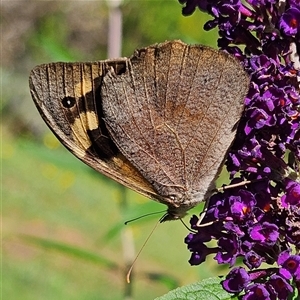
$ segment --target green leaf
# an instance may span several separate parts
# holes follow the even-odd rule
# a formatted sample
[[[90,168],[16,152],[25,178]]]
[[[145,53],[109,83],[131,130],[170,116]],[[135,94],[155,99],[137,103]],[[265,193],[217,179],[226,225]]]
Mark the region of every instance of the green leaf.
[[[176,290],[171,291],[165,295],[157,298],[154,300],[196,300],[194,299],[201,300],[217,300],[238,299],[238,298],[227,292],[222,288],[221,282],[222,278],[209,278],[199,282],[179,288],[175,289]]]

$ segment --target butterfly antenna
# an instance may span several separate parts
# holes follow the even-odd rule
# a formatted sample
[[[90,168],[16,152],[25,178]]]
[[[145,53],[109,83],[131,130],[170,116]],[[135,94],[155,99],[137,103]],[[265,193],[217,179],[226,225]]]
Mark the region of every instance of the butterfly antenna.
[[[188,231],[192,231],[192,229],[187,226],[185,222],[184,222],[182,218],[179,218],[180,221],[183,225]]]
[[[158,220],[148,236],[142,246],[132,263],[130,268],[129,269],[127,273],[126,278],[127,283],[130,283],[130,276],[135,263],[137,260],[143,249],[148,241],[152,235],[154,231],[157,227],[160,222],[160,220]]]
[[[161,211],[155,212],[145,214],[141,216],[134,218],[123,223],[126,225],[132,222],[148,216],[149,216],[162,213],[163,212],[165,212],[165,210]]]

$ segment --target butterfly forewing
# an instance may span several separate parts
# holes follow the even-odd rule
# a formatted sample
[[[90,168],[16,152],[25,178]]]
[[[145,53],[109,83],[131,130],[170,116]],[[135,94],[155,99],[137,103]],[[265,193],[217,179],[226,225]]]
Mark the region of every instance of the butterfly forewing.
[[[49,127],[63,144],[76,156],[84,162],[96,170],[132,189],[137,191],[146,196],[157,200],[160,198],[153,189],[151,185],[145,180],[131,163],[122,155],[109,136],[105,127],[102,117],[102,107],[100,95],[100,90],[104,72],[108,66],[113,65],[115,70],[121,69],[124,64],[124,58],[117,61],[104,61],[89,63],[56,63],[41,65],[33,69],[30,76],[30,88],[32,96],[38,109]]]

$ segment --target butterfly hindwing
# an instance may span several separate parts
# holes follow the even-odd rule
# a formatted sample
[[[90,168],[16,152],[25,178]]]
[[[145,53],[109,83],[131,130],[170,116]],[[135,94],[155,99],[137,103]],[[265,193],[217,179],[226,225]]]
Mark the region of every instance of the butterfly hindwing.
[[[220,171],[228,150],[234,138],[237,124],[243,110],[243,101],[248,89],[249,79],[237,60],[225,53],[199,45],[191,46],[178,41],[173,41],[151,46],[136,52],[134,56],[126,63],[126,71],[119,73],[112,71],[105,76],[102,88],[102,94],[104,117],[110,135],[120,150],[141,173],[154,187],[158,194],[162,195],[164,204],[178,206],[192,206],[208,197],[214,188],[213,184]]]

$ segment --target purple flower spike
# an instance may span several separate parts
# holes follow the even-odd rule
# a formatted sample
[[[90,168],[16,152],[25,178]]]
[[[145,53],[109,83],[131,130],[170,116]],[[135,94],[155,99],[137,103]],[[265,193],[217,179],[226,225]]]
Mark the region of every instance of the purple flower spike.
[[[233,267],[238,256],[251,271],[247,272],[244,268],[233,268],[223,283],[223,288],[230,292],[239,293],[239,299],[276,299],[283,300],[290,299],[296,286],[300,291],[300,266],[300,185],[300,100],[299,87],[300,69],[297,65],[297,57],[300,53],[300,0],[277,1],[273,0],[224,0],[178,0],[185,5],[182,13],[191,14],[197,7],[212,17],[204,26],[205,31],[217,27],[219,34],[218,47],[236,57],[248,73],[251,81],[248,94],[245,98],[245,109],[240,121],[236,138],[225,163],[230,176],[231,184],[236,184],[247,180],[247,184],[238,186],[213,195],[209,200],[202,224],[211,224],[206,227],[198,227],[194,219],[192,223],[193,231],[185,241],[192,254],[192,264],[199,264],[208,254],[215,254],[215,260],[220,264],[228,264]],[[210,248],[210,240],[217,241],[218,247]],[[267,269],[261,269],[264,264]]]

